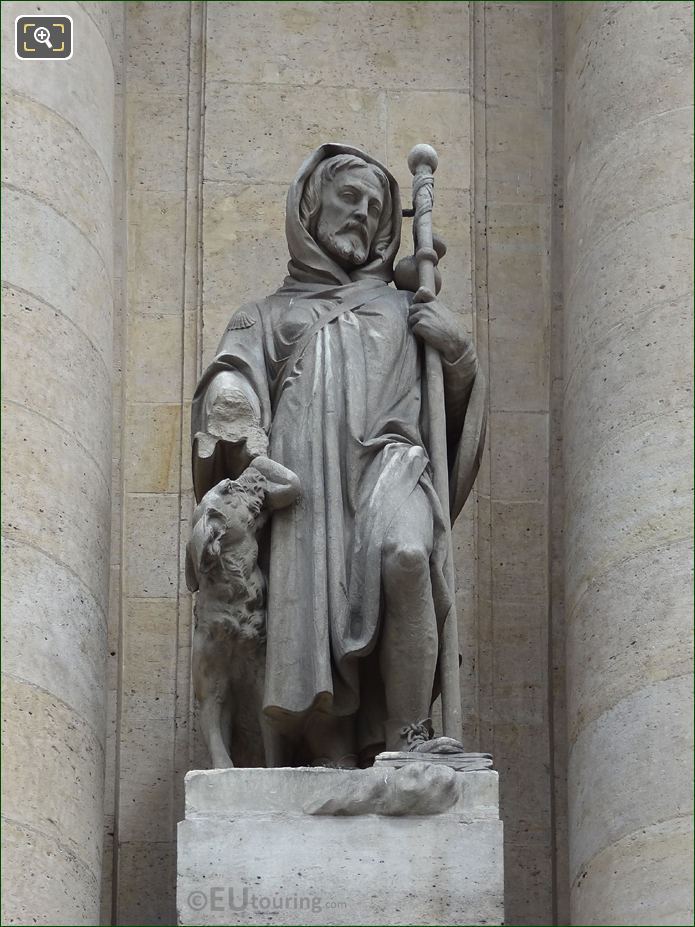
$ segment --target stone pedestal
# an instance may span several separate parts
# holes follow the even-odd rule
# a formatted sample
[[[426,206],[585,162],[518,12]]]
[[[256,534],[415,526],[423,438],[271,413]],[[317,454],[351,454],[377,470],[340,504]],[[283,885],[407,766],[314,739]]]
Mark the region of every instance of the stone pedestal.
[[[502,825],[498,813],[498,776],[493,770],[460,772],[421,764],[405,769],[334,770],[321,768],[212,770],[189,773],[186,778],[186,816],[178,831],[178,912],[181,925],[236,924],[398,925],[501,924],[503,917],[503,870]]]

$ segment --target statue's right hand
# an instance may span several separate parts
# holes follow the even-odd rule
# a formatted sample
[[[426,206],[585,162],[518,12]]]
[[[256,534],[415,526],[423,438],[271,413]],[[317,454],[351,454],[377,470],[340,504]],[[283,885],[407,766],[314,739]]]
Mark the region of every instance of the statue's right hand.
[[[266,496],[269,507],[274,510],[285,507],[295,501],[300,493],[300,481],[295,472],[266,456],[262,455],[255,458],[252,462],[253,466],[265,477],[267,483]]]

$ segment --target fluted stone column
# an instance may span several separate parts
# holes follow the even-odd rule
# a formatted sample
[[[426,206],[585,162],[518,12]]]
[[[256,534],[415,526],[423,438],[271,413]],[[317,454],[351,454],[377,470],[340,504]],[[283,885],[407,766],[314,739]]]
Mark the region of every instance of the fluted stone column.
[[[655,3],[573,3],[563,6],[567,17],[565,265],[566,316],[564,429],[567,497],[566,572],[568,627],[568,682],[570,865],[572,924],[691,924],[692,697],[690,531],[692,287],[691,256],[692,6],[687,2]]]
[[[110,522],[113,281],[114,25],[121,13],[120,4],[43,3],[40,12],[72,15],[74,22],[74,54],[70,61],[18,61],[13,52],[14,16],[37,11],[29,3],[5,3],[2,8],[5,238],[3,250],[3,630],[3,924],[98,924],[103,798],[105,613],[107,608]]]

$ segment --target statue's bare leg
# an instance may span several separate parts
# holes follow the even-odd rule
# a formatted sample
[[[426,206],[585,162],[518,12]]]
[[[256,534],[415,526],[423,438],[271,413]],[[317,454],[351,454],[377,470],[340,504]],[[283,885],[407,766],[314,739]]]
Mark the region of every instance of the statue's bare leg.
[[[438,650],[438,637],[430,574],[430,557],[433,545],[433,518],[430,503],[419,485],[398,511],[387,533],[382,554],[384,597],[384,619],[379,648],[380,666],[385,688],[387,719],[385,733],[387,750],[407,749],[406,743],[400,733],[405,726],[419,722],[429,716]]]

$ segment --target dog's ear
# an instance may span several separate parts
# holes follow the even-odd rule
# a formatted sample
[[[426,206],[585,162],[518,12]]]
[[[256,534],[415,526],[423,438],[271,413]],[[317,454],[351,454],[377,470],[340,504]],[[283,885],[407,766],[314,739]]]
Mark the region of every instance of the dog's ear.
[[[185,574],[187,586],[190,591],[197,591],[199,587],[199,579],[200,573],[208,572],[219,558],[220,552],[219,542],[223,534],[225,522],[223,514],[213,506],[207,506],[193,528],[186,550]]]

